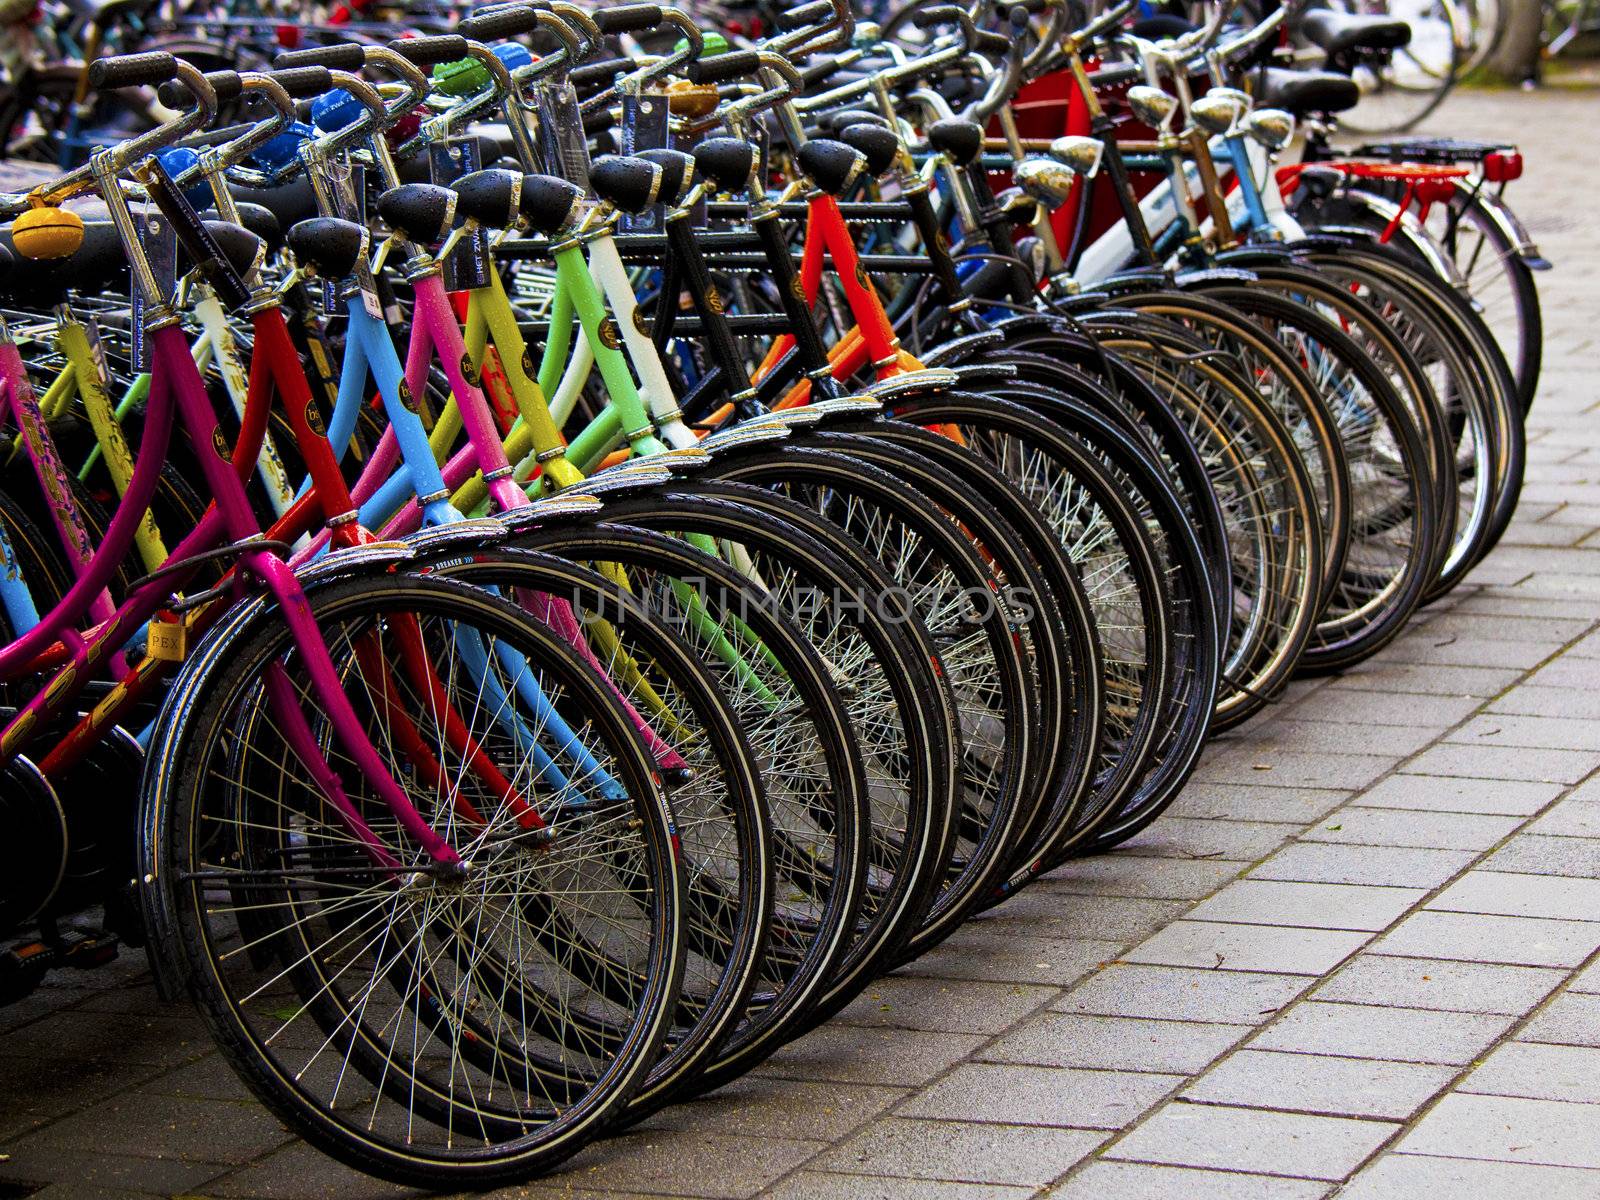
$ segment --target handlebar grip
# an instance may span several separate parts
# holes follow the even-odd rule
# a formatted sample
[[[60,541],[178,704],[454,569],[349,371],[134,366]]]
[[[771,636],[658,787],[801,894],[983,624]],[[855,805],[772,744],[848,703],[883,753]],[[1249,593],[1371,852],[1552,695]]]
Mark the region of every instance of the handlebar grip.
[[[609,35],[640,31],[658,26],[663,22],[660,4],[634,3],[598,10],[591,15],[602,34]]]
[[[458,60],[468,56],[467,40],[460,35],[450,34],[393,40],[388,45],[388,49],[420,67]]]
[[[205,73],[206,80],[212,87],[219,104],[233,100],[240,95],[242,88],[238,73],[230,69]],[[158,85],[157,96],[161,104],[168,108],[177,109],[193,103],[193,94],[177,79],[170,79]]]
[[[603,61],[586,64],[571,71],[568,76],[569,80],[578,91],[597,91],[611,85],[616,75],[631,68],[634,64],[629,59],[608,59]]]
[[[800,76],[803,86],[809,89],[822,82],[837,72],[844,65],[838,57],[826,56],[817,59],[800,71]]]
[[[719,83],[754,73],[759,68],[760,62],[759,54],[754,51],[735,51],[728,53],[706,57],[689,64],[687,74],[690,81],[698,84]]]
[[[787,31],[797,30],[810,25],[832,20],[834,16],[834,6],[831,0],[815,0],[778,14],[775,21],[778,28]]]
[[[539,28],[538,12],[530,7],[518,7],[500,9],[467,18],[456,25],[457,32],[463,36],[479,42],[488,42],[512,38]]]
[[[986,54],[1005,54],[1011,49],[1012,43],[1010,39],[1001,34],[988,31],[977,31],[971,46],[972,50]]]
[[[937,5],[931,7],[914,10],[910,18],[913,25],[924,30],[940,25],[949,24],[959,24],[965,12],[956,5]]]
[[[282,53],[274,58],[274,67],[280,70],[294,69],[309,66],[318,66],[331,70],[340,70],[349,72],[360,71],[365,64],[365,51],[361,45],[354,43],[339,43]]]
[[[320,65],[272,71],[269,76],[293,99],[314,97],[332,89],[333,83],[329,69]]]
[[[176,78],[178,69],[177,58],[166,52],[155,51],[100,59],[90,66],[88,74],[89,83],[93,88],[110,90],[143,86],[154,86]]]

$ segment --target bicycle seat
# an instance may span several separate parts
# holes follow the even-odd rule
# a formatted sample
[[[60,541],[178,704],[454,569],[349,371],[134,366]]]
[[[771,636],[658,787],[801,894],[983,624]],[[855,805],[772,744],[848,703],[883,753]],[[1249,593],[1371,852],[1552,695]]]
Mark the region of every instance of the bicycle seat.
[[[258,206],[273,213],[281,227],[286,229],[301,221],[317,216],[319,212],[316,196],[309,181],[302,175],[286,183],[268,188],[257,188],[230,183],[229,189],[238,203]]]
[[[241,225],[263,241],[274,254],[284,246],[284,228],[278,217],[269,209],[256,203],[235,203]]]
[[[1306,38],[1331,57],[1337,57],[1361,50],[1392,50],[1408,45],[1412,30],[1407,22],[1378,16],[1354,15],[1320,8],[1308,11],[1300,21],[1299,28]]]
[[[930,145],[936,150],[946,155],[956,166],[964,166],[975,162],[983,150],[984,130],[978,123],[960,118],[948,118],[937,121],[927,128],[927,137]]]
[[[836,134],[849,126],[859,124],[875,124],[888,127],[887,119],[876,113],[860,109],[846,109],[828,113],[820,119],[819,126],[832,134]]]
[[[898,136],[886,126],[862,122],[846,126],[838,131],[838,139],[863,154],[867,160],[867,170],[874,176],[883,175],[895,161],[900,151],[900,142]]]
[[[576,219],[583,199],[583,189],[565,179],[546,175],[529,174],[524,176],[521,214],[531,228],[548,236],[562,232]]]
[[[867,158],[861,152],[842,142],[826,139],[818,139],[805,143],[796,156],[801,169],[822,192],[838,197],[846,192],[867,169]]]
[[[637,156],[659,166],[663,172],[659,199],[669,204],[678,204],[695,183],[696,163],[692,156],[682,151],[662,148],[644,150]]]
[[[126,293],[128,265],[120,237],[109,220],[86,220],[83,227],[83,239],[78,249],[65,258],[32,260],[15,252],[9,228],[0,234],[0,246],[14,259],[11,270],[0,281],[0,295],[25,302],[32,310],[37,311],[59,302],[70,289],[89,294],[110,291]]]
[[[241,225],[219,220],[204,220],[203,225],[212,238],[235,273],[247,281],[252,275],[265,251],[265,241]]]
[[[751,144],[741,139],[727,137],[709,138],[696,146],[692,152],[698,170],[713,182],[720,192],[735,192],[743,190],[748,183],[755,164],[755,150]]]
[[[1328,113],[1345,111],[1355,106],[1361,97],[1358,85],[1347,76],[1331,72],[1315,71],[1294,71],[1282,68],[1264,67],[1256,75],[1255,94],[1260,106],[1284,109],[1299,117],[1312,113]]]
[[[365,256],[369,241],[368,230],[357,223],[330,217],[316,217],[295,223],[288,231],[287,242],[300,265],[329,280],[342,280],[353,271],[359,259]]]
[[[590,185],[599,197],[624,213],[638,213],[654,204],[661,197],[664,173],[659,165],[643,158],[611,155],[595,161],[590,169]]]
[[[457,201],[455,193],[448,188],[426,183],[410,183],[387,189],[377,198],[377,213],[389,226],[413,242],[430,246],[444,237],[453,223]]]
[[[470,173],[459,178],[450,185],[457,198],[457,211],[463,217],[490,229],[505,229],[515,224],[519,214],[523,177],[515,172],[503,169],[489,169]]]

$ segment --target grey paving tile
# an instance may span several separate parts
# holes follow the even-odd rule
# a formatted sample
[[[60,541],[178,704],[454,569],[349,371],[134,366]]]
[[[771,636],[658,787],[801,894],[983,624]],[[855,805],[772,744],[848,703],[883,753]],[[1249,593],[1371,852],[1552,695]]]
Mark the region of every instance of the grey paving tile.
[[[1239,1025],[1185,1021],[1166,1021],[1082,1014],[1049,1012],[1030,1018],[982,1050],[980,1057],[989,1061],[1194,1075],[1248,1032]]]
[[[1248,748],[1263,761],[1271,762],[1281,752],[1332,754],[1343,756],[1354,753],[1389,759],[1414,753],[1438,736],[1446,726],[1427,727],[1416,724],[1375,724],[1367,722],[1360,700],[1348,700],[1338,707],[1346,710],[1346,719],[1335,724],[1302,719],[1298,709],[1290,716],[1279,717],[1259,725],[1247,725],[1230,744]]]
[[[1567,990],[1571,992],[1589,994],[1600,994],[1600,961],[1591,963],[1571,979]]]
[[[1086,939],[1053,939],[1031,936],[998,937],[982,927],[961,929],[929,952],[920,956],[901,969],[908,976],[933,976],[946,979],[1067,986],[1104,963],[1116,958],[1127,943]]]
[[[1167,811],[1170,816],[1200,819],[1227,819],[1302,824],[1317,820],[1346,800],[1351,793],[1343,789],[1259,786],[1228,784],[1194,783],[1185,787]]]
[[[1316,987],[1309,995],[1315,999],[1448,1011],[1521,1015],[1530,1011],[1564,980],[1565,972],[1555,969],[1422,958],[1395,957],[1364,952],[1349,961],[1336,975]]]
[[[1600,879],[1582,879],[1482,870],[1475,870],[1467,873],[1428,902],[1429,909],[1476,913],[1578,920],[1600,913]]]
[[[1397,1145],[1398,1152],[1593,1168],[1600,1167],[1600,1105],[1457,1093],[1445,1096]]]
[[[167,1194],[187,1192],[218,1174],[217,1165],[169,1158],[143,1157],[111,1153],[64,1154],[57,1148],[38,1146],[8,1147],[6,1160],[0,1163],[0,1195],[12,1194],[8,1184],[50,1184],[87,1190],[95,1188],[120,1189],[132,1192]],[[360,1180],[359,1176],[351,1175],[352,1181]],[[33,1193],[21,1190],[23,1197]]]
[[[879,1179],[869,1176],[802,1171],[781,1181],[765,1195],[772,1200],[913,1200],[1024,1200],[1034,1194],[1030,1186],[1007,1186],[932,1180]]]
[[[836,1141],[906,1098],[910,1088],[842,1084],[836,1081],[806,1081],[747,1075],[704,1097],[668,1106],[650,1119],[652,1127],[692,1131],[704,1129],[743,1137],[779,1137],[803,1140]]]
[[[1433,888],[1443,883],[1473,861],[1475,855],[1468,851],[1344,844],[1328,842],[1300,842],[1286,847],[1250,871],[1250,878],[1316,882]]]
[[[1478,814],[1447,813],[1347,807],[1307,830],[1303,836],[1308,841],[1439,849],[1482,851],[1504,838],[1521,823],[1518,818]]]
[[[1525,681],[1531,686],[1559,688],[1566,690],[1580,690],[1593,685],[1594,671],[1592,660],[1575,657],[1561,656],[1542,667]]]
[[[1563,800],[1529,825],[1527,832],[1533,835],[1556,837],[1591,838],[1600,839],[1600,801],[1570,797]]]
[[[6,1147],[11,1154],[93,1152],[237,1166],[290,1141],[288,1133],[258,1105],[157,1095],[137,1090],[118,1095],[56,1122]]]
[[[1182,1082],[1181,1075],[989,1063],[967,1063],[896,1108],[896,1116],[1020,1125],[1039,1125],[1115,1130],[1129,1124]]]
[[[1335,1181],[1346,1176],[1399,1127],[1385,1122],[1271,1112],[1263,1110],[1171,1102],[1113,1146],[1106,1158],[1277,1174]]]
[[[1403,768],[1407,772],[1480,778],[1572,783],[1584,777],[1600,765],[1600,753],[1589,751],[1451,744],[1440,744],[1420,754]]]
[[[914,1179],[930,1179],[1041,1186],[1059,1177],[1106,1138],[1103,1132],[1042,1126],[1012,1126],[891,1118],[877,1120],[850,1140],[807,1165],[810,1169]]]
[[[1328,1184],[1310,1180],[1135,1163],[1096,1161],[1075,1172],[1067,1181],[1049,1193],[1053,1200],[1319,1200],[1330,1191]]]
[[[1075,860],[1054,871],[1029,890],[1054,891],[1072,894],[1104,895],[1122,897],[1191,900],[1210,893],[1243,870],[1241,863],[1228,861],[1136,857],[1128,854],[1111,854],[1097,857]]]
[[[1483,699],[1497,695],[1518,680],[1524,672],[1516,668],[1481,666],[1447,666],[1401,662],[1382,655],[1341,675],[1331,686],[1333,690],[1346,689],[1398,693]]]
[[[1589,1103],[1600,1103],[1600,1049],[1591,1046],[1559,1045],[1514,1041],[1500,1045],[1461,1082],[1457,1091]]]
[[[1528,685],[1523,685],[1511,689],[1489,703],[1489,711],[1538,716],[1548,716],[1590,719],[1600,719],[1600,693],[1563,688]]]
[[[1600,877],[1600,839],[1538,836],[1524,833],[1512,838],[1483,861],[1483,866],[1491,870],[1540,876],[1562,876],[1588,882]]]
[[[69,1046],[82,1057],[121,1062],[169,1066],[213,1052],[213,1047],[197,1017],[98,1012],[75,1009],[56,1013],[10,1032],[0,1040],[0,1057],[51,1061],[62,1046]]]
[[[1176,921],[1123,955],[1128,962],[1212,968],[1226,966],[1233,970],[1264,971],[1318,975],[1329,970],[1366,942],[1368,935],[1349,931],[1240,925],[1206,921]]]
[[[1137,941],[1189,907],[1185,901],[1103,896],[1080,898],[1032,886],[1007,898],[1004,903],[988,910],[968,923],[971,928],[984,930],[989,937],[1039,936],[1053,938],[1074,938],[1121,942]]]
[[[1340,1200],[1464,1200],[1469,1197],[1536,1198],[1540,1200],[1591,1200],[1600,1186],[1600,1174],[1591,1171],[1513,1163],[1476,1161],[1409,1154],[1386,1154],[1364,1169],[1339,1193]]]
[[[924,1084],[983,1044],[986,1035],[891,1028],[873,1028],[829,1022],[786,1045],[758,1068],[759,1073],[788,1078],[854,1083],[917,1086]]]
[[[575,1186],[598,1191],[646,1192],[739,1200],[756,1195],[769,1184],[826,1149],[826,1143],[765,1137],[734,1137],[703,1130],[691,1133],[652,1130],[632,1133],[593,1145],[574,1160],[571,1169],[542,1182],[544,1187],[558,1187],[568,1180]]]
[[[1238,971],[1115,964],[1063,995],[1050,1007],[1064,1011],[1167,1020],[1259,1025],[1304,990],[1311,981],[1303,977]]]
[[[1385,757],[1358,754],[1300,753],[1284,748],[1242,746],[1233,748],[1202,764],[1196,777],[1209,782],[1259,784],[1269,775],[1274,786],[1349,789],[1364,787],[1393,767],[1398,755]]]
[[[1600,923],[1564,921],[1424,911],[1412,915],[1373,945],[1377,953],[1428,958],[1445,958],[1542,966],[1575,967],[1600,945]]]
[[[1187,1100],[1330,1115],[1407,1119],[1456,1075],[1452,1066],[1246,1049],[1228,1056],[1181,1091]]]
[[[1568,991],[1557,997],[1528,1023],[1518,1036],[1523,1040],[1581,1046],[1600,1047],[1600,996]]]
[[[1466,1064],[1510,1027],[1513,1019],[1506,1015],[1450,1012],[1360,1004],[1305,1001],[1293,1006],[1249,1044],[1251,1048],[1434,1064]]]
[[[1399,692],[1367,691],[1350,688],[1334,688],[1317,703],[1298,710],[1296,716],[1308,721],[1325,721],[1340,729],[1352,718],[1371,724],[1388,724],[1411,728],[1432,728],[1441,730],[1455,724],[1476,710],[1482,702],[1478,697],[1458,695],[1421,696]]]
[[[261,1200],[396,1200],[400,1198],[423,1197],[430,1193],[377,1180],[346,1167],[304,1144],[294,1144],[217,1181],[193,1190],[210,1197]]]
[[[1056,989],[1018,984],[987,984],[976,981],[929,981],[921,978],[889,977],[875,981],[834,1020],[847,1024],[983,1034],[996,1034],[1058,993]]]
[[[1216,859],[1246,862],[1261,858],[1282,844],[1298,830],[1294,824],[1227,820],[1200,820],[1165,817],[1123,844],[1119,852],[1137,856],[1175,857],[1186,859]]]
[[[1215,895],[1201,902],[1189,915],[1191,919],[1260,924],[1317,927],[1331,929],[1376,931],[1386,928],[1427,893],[1422,889],[1247,879],[1231,883]]]
[[[1476,717],[1447,734],[1446,740],[1474,745],[1507,746],[1600,752],[1600,726],[1580,718],[1535,716],[1494,713]]]
[[[1564,645],[1559,641],[1509,641],[1481,638],[1436,637],[1424,629],[1400,637],[1385,650],[1384,657],[1391,661],[1405,663],[1500,667],[1523,671],[1531,669]],[[1522,572],[1513,572],[1509,578],[1517,578]]]
[[[1555,799],[1561,793],[1561,785],[1525,781],[1487,780],[1395,773],[1354,798],[1353,804],[1364,807],[1425,810],[1439,812],[1524,816],[1533,814]]]

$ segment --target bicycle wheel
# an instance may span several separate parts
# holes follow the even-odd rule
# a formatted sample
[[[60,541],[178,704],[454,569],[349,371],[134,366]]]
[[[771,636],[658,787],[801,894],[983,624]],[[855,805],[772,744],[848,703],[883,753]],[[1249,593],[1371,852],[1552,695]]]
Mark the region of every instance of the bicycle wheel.
[[[472,587],[412,576],[386,575],[327,582],[308,591],[308,603],[368,736],[418,811],[463,855],[463,870],[439,869],[322,728],[309,749],[278,719],[289,703],[318,711],[286,621],[263,602],[215,629],[186,665],[155,730],[145,783],[145,900],[153,934],[178,965],[227,1059],[265,1105],[311,1143],[351,1166],[393,1181],[441,1189],[506,1183],[545,1169],[579,1149],[617,1114],[656,1060],[678,1004],[685,945],[682,872],[670,813],[635,731],[592,672],[564,643],[511,604]],[[441,791],[402,747],[401,717],[423,730],[451,785]],[[425,697],[410,687],[416,645],[424,648],[434,685]],[[444,710],[461,717],[482,758],[457,750]],[[243,763],[268,766],[277,783],[269,790]],[[527,708],[525,684],[535,682],[545,713]],[[553,737],[550,714],[559,715],[567,736]],[[301,752],[326,764],[314,774]]]

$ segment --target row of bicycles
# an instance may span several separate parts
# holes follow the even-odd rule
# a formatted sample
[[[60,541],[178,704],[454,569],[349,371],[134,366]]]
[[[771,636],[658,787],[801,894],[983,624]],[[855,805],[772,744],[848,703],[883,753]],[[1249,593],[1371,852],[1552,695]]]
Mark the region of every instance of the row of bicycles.
[[[1243,23],[1232,10],[1140,18],[1131,0],[1086,13],[1058,0],[918,7],[895,38],[839,0],[814,0],[733,33],[653,2],[599,9],[545,0],[480,7],[440,32],[322,34],[266,63],[206,69],[161,49],[95,58],[84,67],[84,162],[7,166],[0,300],[0,425],[12,448],[0,477],[0,817],[13,832],[0,905],[0,997],[143,944],[165,994],[192,998],[228,1060],[273,1113],[312,1144],[365,1172],[424,1188],[485,1187],[527,1178],[668,1103],[721,1085],[841,1010],[866,985],[1074,856],[1113,848],[1154,821],[1188,779],[1208,739],[1269,707],[1298,675],[1344,669],[1376,653],[1489,552],[1514,513],[1539,362],[1538,256],[1503,197],[1523,166],[1514,146],[1441,139],[1334,149],[1335,114],[1359,99],[1348,65],[1405,44],[1406,26],[1288,6]],[[1325,46],[1327,71],[1282,67],[1292,35]],[[93,120],[118,106],[146,119],[107,136]]]

